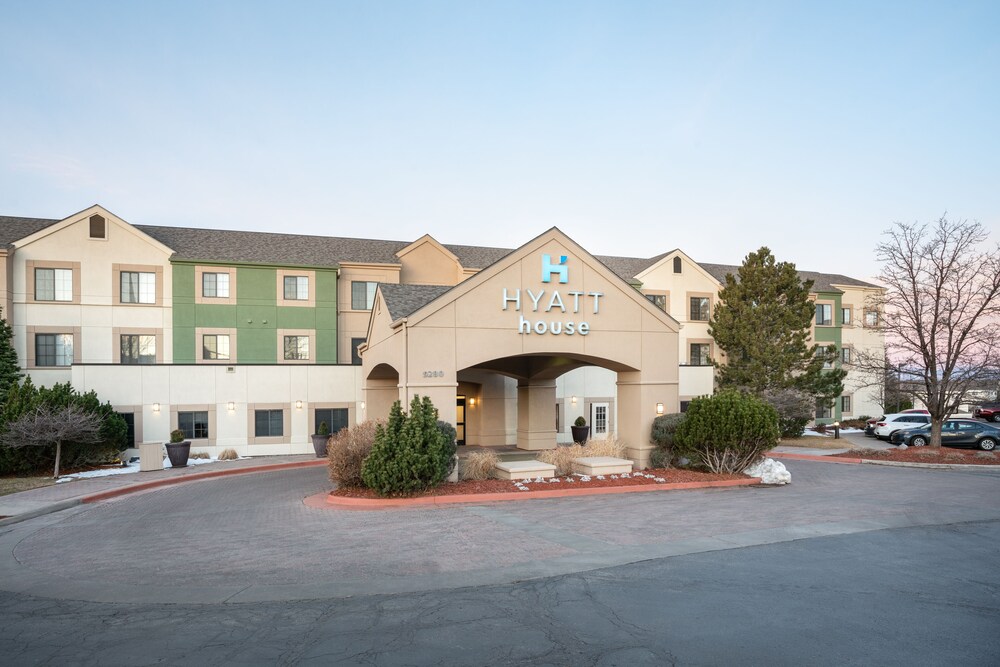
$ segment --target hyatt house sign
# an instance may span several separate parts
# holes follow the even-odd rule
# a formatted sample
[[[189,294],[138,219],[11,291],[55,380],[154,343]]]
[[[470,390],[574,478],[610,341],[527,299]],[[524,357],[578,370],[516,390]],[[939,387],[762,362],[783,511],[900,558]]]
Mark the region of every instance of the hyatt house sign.
[[[560,314],[572,313],[585,317],[587,313],[599,314],[601,292],[566,291],[565,296],[556,289],[548,290],[544,288],[536,292],[530,289],[523,290],[525,296],[522,300],[522,290],[503,288],[503,310],[507,310],[512,303],[516,312],[526,311],[550,313],[556,308]],[[520,334],[558,334],[572,335],[577,334],[585,336],[590,332],[590,325],[586,320],[539,319],[534,321],[521,314],[518,327]],[[553,264],[551,255],[543,254],[541,259],[542,269],[542,283],[551,283],[552,277],[557,275],[559,284],[568,283],[568,273],[567,256],[559,256],[559,263]]]

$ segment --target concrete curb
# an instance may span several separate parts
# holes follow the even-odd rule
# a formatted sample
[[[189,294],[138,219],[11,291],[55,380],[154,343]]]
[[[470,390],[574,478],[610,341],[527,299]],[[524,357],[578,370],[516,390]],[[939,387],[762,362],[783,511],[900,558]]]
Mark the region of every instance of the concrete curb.
[[[361,510],[374,510],[440,506],[445,505],[478,503],[598,495],[730,487],[759,485],[761,478],[748,478],[744,480],[729,480],[709,482],[694,482],[629,486],[561,489],[520,492],[442,495],[411,498],[398,498],[378,499],[335,496],[325,493],[316,494],[305,499],[305,504],[310,507],[332,509]]]
[[[863,459],[858,459],[829,456],[822,456],[788,453],[770,454],[771,458],[786,458],[796,460],[806,460],[840,464],[864,464],[894,467],[902,467],[936,469],[995,469],[1000,470],[1000,464],[955,464],[925,463]]]
[[[57,502],[47,506],[0,520],[0,527],[14,524],[37,517],[71,508],[83,504],[88,504],[156,488],[220,477],[276,471],[281,470],[321,466],[327,464],[327,459],[314,460],[275,464],[266,464],[258,466],[201,472],[188,475],[138,483]]]

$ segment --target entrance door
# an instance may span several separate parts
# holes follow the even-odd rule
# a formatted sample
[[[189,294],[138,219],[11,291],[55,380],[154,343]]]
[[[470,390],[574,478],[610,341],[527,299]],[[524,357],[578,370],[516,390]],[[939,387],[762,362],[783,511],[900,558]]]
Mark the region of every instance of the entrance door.
[[[456,427],[456,441],[457,445],[461,446],[465,445],[465,422],[466,400],[466,396],[457,396]]]
[[[136,448],[135,418],[134,413],[118,413],[124,420],[127,426],[127,431],[126,442],[128,448]]]
[[[596,403],[591,403],[591,438],[597,440],[603,440],[607,438],[608,432],[608,417],[609,403]]]

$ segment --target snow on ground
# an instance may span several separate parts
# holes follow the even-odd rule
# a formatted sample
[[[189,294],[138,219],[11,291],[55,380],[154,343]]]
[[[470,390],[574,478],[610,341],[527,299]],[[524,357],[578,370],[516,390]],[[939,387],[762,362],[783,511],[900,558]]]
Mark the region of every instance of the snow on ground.
[[[139,463],[135,462],[125,466],[104,468],[61,476],[56,482],[59,483],[70,481],[74,479],[83,479],[135,473],[139,472],[140,468]],[[217,458],[205,459],[196,459],[192,458],[188,460],[188,466],[204,465],[218,462]],[[164,469],[168,469],[172,467],[168,458],[163,458],[163,465]],[[249,457],[240,457],[240,459],[251,458]]]
[[[834,432],[832,427],[828,427],[825,433],[821,433],[807,428],[807,434],[834,438]],[[840,435],[851,434],[863,434],[865,429],[848,428],[840,428]]]

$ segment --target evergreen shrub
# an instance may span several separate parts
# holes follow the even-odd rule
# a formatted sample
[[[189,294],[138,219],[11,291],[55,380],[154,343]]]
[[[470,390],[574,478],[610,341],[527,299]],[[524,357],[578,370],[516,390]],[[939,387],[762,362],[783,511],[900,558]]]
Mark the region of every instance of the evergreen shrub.
[[[398,400],[392,407],[387,423],[377,425],[374,445],[362,468],[362,479],[365,485],[383,496],[408,495],[435,486],[446,479],[454,463],[454,439],[450,444],[437,423],[438,412],[428,397],[415,396],[411,402],[409,414],[404,413]]]
[[[695,467],[701,467],[717,473],[738,473],[759,460],[765,452],[774,447],[779,436],[778,415],[774,408],[756,397],[733,390],[727,390],[711,396],[694,399],[674,434],[673,455],[688,458]]]
[[[127,424],[108,402],[101,403],[95,392],[78,393],[69,383],[58,383],[50,387],[35,387],[29,376],[22,385],[12,384],[0,409],[0,428],[4,433],[8,423],[40,407],[46,407],[56,410],[73,405],[86,412],[97,414],[101,421],[100,435],[101,441],[95,444],[65,443],[62,448],[61,468],[68,469],[116,462],[127,445]],[[55,446],[47,447],[24,447],[18,448],[0,447],[0,474],[18,474],[22,475],[51,470],[55,461]]]

